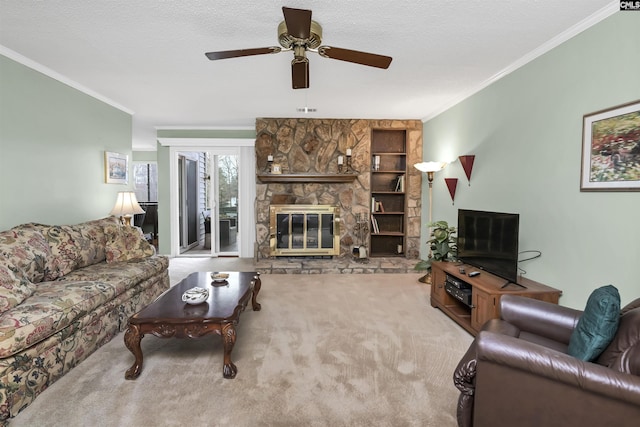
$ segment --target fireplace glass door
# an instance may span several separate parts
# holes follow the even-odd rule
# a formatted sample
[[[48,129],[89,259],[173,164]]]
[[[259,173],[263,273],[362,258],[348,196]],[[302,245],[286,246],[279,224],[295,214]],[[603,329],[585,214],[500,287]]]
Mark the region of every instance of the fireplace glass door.
[[[317,205],[276,205],[271,207],[271,244],[272,255],[290,256],[301,255],[334,255],[339,254],[339,231],[336,226],[339,220],[336,207]]]

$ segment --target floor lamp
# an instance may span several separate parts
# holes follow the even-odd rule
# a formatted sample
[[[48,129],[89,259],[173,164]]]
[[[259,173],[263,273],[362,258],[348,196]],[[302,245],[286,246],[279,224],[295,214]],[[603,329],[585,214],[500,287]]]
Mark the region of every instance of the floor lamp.
[[[429,239],[431,234],[432,214],[432,188],[434,177],[435,172],[442,170],[447,164],[443,162],[436,162],[432,161],[430,162],[424,162],[415,164],[414,167],[427,175],[429,189],[428,193],[429,197],[428,218],[429,230]],[[418,280],[423,283],[431,283],[431,276],[430,271],[425,275]],[[430,244],[429,246],[428,259],[432,259],[432,252]]]

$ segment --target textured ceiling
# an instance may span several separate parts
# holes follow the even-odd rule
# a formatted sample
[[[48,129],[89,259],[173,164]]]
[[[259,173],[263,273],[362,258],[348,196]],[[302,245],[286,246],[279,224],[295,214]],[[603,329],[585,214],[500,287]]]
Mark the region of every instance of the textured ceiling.
[[[255,117],[293,117],[425,119],[434,115],[549,48],[615,12],[620,3],[609,0],[471,0],[350,1],[340,0],[309,1],[149,0],[0,0],[0,53],[22,61],[100,97],[134,114],[134,149],[155,148],[155,128],[225,128],[254,127]],[[393,60],[388,71],[325,58],[310,52],[310,89],[291,90],[290,52],[209,62],[204,53],[210,51],[277,46],[277,25],[283,20],[282,6],[313,10],[313,19],[323,26],[323,44],[391,56]],[[307,106],[318,110],[314,113],[298,113],[297,108]]]

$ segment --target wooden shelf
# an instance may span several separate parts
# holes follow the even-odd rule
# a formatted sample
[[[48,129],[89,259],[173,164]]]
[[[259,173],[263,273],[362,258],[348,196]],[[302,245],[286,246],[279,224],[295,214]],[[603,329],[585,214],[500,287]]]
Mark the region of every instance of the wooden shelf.
[[[379,232],[370,234],[370,256],[405,256],[404,251],[406,247],[405,236],[406,228],[407,196],[406,192],[408,183],[407,176],[407,139],[406,130],[402,129],[383,130],[373,129],[371,137],[371,147],[372,165],[377,164],[377,168],[370,171],[370,191],[372,199],[372,210],[377,210],[375,203],[383,206],[385,212],[379,211],[371,212],[378,224]],[[396,191],[401,183],[401,178],[404,191]]]
[[[274,183],[278,182],[283,183],[314,182],[326,182],[345,183],[354,181],[357,176],[356,174],[258,174],[257,176],[260,181],[267,183]]]

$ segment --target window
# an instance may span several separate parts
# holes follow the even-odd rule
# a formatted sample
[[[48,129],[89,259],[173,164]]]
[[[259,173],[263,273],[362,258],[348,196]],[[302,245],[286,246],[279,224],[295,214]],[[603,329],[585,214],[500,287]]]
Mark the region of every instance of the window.
[[[158,178],[157,163],[134,163],[134,189],[138,202],[158,202]]]

